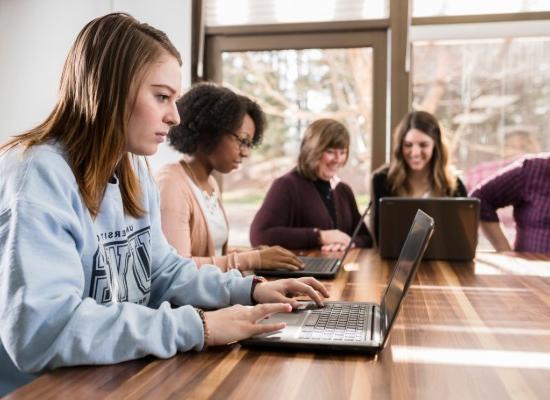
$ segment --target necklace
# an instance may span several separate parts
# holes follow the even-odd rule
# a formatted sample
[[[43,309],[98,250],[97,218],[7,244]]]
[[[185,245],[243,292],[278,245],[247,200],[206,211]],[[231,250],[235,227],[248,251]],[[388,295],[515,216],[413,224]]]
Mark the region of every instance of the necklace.
[[[208,188],[211,192],[211,195],[199,182],[191,167],[183,160],[179,163],[183,166],[192,182],[197,188],[203,199],[204,204],[207,212],[212,215],[215,214],[218,207],[218,196],[215,190]]]
[[[206,210],[210,215],[214,215],[218,207],[218,197],[215,191],[214,193],[213,191],[212,195],[208,195],[207,191],[202,190],[201,192]]]

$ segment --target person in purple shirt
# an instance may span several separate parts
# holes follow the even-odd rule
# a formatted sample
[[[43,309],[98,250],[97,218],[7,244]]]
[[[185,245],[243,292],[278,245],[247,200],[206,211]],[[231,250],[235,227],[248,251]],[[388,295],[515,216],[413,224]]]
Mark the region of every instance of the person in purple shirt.
[[[497,174],[480,184],[470,195],[481,199],[481,229],[497,251],[510,251],[512,248],[500,225],[496,210],[509,205],[513,206],[513,213],[516,224],[516,234],[514,250],[521,252],[529,252],[550,253],[550,152],[526,157],[497,172]]]
[[[350,139],[350,135],[344,125],[332,119],[318,119],[308,126],[303,138],[296,168],[274,181],[252,223],[250,237],[252,245],[278,245],[291,249],[305,249],[321,247],[321,251],[343,251],[349,243],[354,229],[361,218],[352,189],[336,177],[337,171],[347,162]],[[371,247],[373,242],[364,222],[353,243],[356,247]]]

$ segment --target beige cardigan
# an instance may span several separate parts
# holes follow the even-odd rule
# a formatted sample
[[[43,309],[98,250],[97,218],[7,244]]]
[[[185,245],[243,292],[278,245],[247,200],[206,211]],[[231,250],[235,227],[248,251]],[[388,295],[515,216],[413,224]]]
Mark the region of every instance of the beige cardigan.
[[[160,190],[160,204],[162,229],[168,241],[177,251],[182,256],[192,258],[198,266],[205,264],[213,264],[225,271],[234,268],[241,270],[247,270],[261,267],[260,255],[258,250],[253,250],[242,252],[231,252],[227,255],[227,241],[224,245],[222,251],[224,255],[216,257],[214,245],[203,210],[197,200],[188,180],[188,174],[180,163],[172,163],[161,168],[155,176]],[[219,196],[219,188],[214,178],[210,175],[209,182]],[[220,200],[220,207],[227,221],[227,216]]]

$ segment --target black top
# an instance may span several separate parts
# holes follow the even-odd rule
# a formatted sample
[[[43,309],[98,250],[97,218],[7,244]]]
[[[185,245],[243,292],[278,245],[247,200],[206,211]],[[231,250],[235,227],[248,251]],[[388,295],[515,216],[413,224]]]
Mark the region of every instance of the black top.
[[[391,191],[387,178],[388,176],[389,167],[385,165],[374,172],[371,181],[371,200],[373,203],[373,211],[371,214],[371,226],[374,227],[374,236],[377,243],[379,238],[379,200],[383,197],[396,197],[397,195]],[[467,191],[462,181],[457,176],[457,185],[455,191],[446,195],[449,197],[467,197]]]
[[[336,224],[336,211],[332,194],[332,189],[330,183],[330,181],[326,181],[321,179],[317,179],[314,184],[322,199],[327,209],[334,224]]]

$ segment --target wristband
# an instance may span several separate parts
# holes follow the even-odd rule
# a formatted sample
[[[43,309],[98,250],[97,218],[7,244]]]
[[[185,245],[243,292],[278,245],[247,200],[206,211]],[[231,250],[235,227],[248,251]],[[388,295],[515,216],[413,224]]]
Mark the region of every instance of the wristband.
[[[204,335],[204,342],[203,349],[205,349],[208,345],[208,338],[209,340],[210,333],[207,326],[206,321],[205,315],[203,310],[199,308],[195,308],[196,311],[201,319],[203,327]]]
[[[258,304],[253,297],[256,286],[258,284],[266,281],[266,279],[262,277],[256,276],[254,276],[253,279],[251,287],[251,292],[250,296],[251,300],[251,304],[256,305],[254,304]]]

